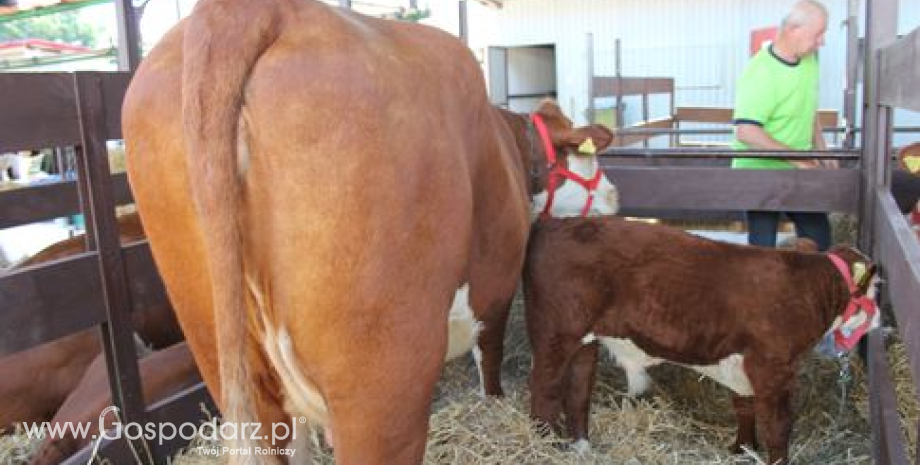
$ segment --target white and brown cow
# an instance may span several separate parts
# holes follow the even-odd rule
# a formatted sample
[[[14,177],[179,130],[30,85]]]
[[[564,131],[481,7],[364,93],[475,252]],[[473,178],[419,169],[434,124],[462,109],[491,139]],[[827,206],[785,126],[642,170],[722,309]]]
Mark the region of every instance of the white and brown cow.
[[[498,395],[502,334],[523,261],[530,220],[531,196],[544,188],[548,174],[543,146],[526,118],[490,106],[479,67],[467,48],[453,37],[425,26],[378,20],[308,0],[202,0],[188,19],[170,31],[139,67],[127,94],[122,114],[130,181],[149,236],[153,254],[202,375],[229,422],[280,422],[304,414],[332,428],[337,462],[343,464],[408,464],[422,461],[433,389],[448,351],[449,315],[469,321],[465,348],[474,343],[481,354],[485,392]],[[554,104],[537,112],[545,121],[547,139],[563,158],[591,139],[598,150],[610,144],[612,133],[598,126],[575,129]],[[242,448],[265,443],[246,436],[227,445]],[[236,456],[231,461],[252,463],[254,456]],[[572,210],[580,212],[588,197],[586,193]]]
[[[693,369],[734,390],[738,435],[732,450],[740,453],[741,444],[754,444],[754,416],[762,426],[763,440],[772,464],[786,461],[792,421],[789,403],[798,360],[830,331],[838,345],[849,350],[866,331],[877,326],[879,319],[874,303],[875,268],[858,251],[838,247],[828,254],[762,248],[711,241],[669,227],[629,221],[616,217],[593,218],[552,219],[535,224],[528,249],[524,280],[527,327],[533,350],[533,371],[530,380],[532,416],[561,432],[563,411],[567,432],[580,448],[587,447],[589,403],[600,344],[607,347],[627,374],[630,394],[640,393],[648,384],[645,368],[666,361]]]

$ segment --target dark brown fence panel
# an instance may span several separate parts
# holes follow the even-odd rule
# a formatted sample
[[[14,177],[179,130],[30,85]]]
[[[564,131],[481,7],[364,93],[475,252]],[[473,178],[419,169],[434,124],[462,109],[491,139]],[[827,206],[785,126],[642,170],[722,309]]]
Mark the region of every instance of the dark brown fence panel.
[[[0,73],[0,100],[3,104],[4,110],[0,112],[0,152],[58,146],[76,145],[80,140],[79,124],[75,102],[72,74],[67,73]]]
[[[94,253],[86,253],[52,263],[23,268],[7,275],[0,276],[0,301],[4,304],[0,315],[0,356],[26,349],[34,345],[61,337],[96,324],[104,318],[104,308],[97,265],[98,259]]]
[[[619,190],[621,208],[625,214],[653,215],[656,210],[723,210],[741,211],[755,209],[787,211],[824,211],[853,212],[857,204],[859,180],[859,171],[846,169],[834,170],[825,169],[768,171],[764,170],[736,170],[728,168],[709,168],[665,167],[651,168],[602,165],[604,171]]]
[[[0,112],[0,153],[18,150],[77,145],[81,142],[79,119],[76,103],[73,73],[0,73],[0,102],[3,102],[4,111]],[[103,81],[103,98],[106,109],[106,139],[121,139],[120,123],[121,105],[130,75],[126,73],[98,73]]]
[[[0,229],[72,215],[80,213],[76,182],[71,180],[43,184],[4,191],[0,191]],[[133,202],[132,197],[125,172],[112,175],[113,193],[117,205],[124,205]]]
[[[4,303],[0,316],[0,356],[26,349],[32,346],[93,326],[104,319],[104,302],[99,281],[98,259],[95,253],[85,253],[58,261],[26,267],[4,275],[0,275],[0,302]],[[162,282],[157,273],[146,241],[124,247],[123,254],[130,279],[131,298],[135,308],[165,305],[168,300]]]

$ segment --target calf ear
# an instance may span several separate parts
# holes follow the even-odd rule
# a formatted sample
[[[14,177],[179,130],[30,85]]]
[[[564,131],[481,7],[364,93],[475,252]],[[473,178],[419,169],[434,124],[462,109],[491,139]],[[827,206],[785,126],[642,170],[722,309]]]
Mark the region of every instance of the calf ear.
[[[856,285],[857,285],[858,291],[861,295],[865,295],[869,292],[869,287],[873,281],[873,279],[878,271],[878,269],[876,265],[870,263],[867,270]]]
[[[611,130],[602,125],[596,124],[593,125],[556,133],[553,138],[554,145],[575,149],[577,150],[587,139],[591,139],[595,148],[600,151],[608,147],[614,141],[614,135]]]

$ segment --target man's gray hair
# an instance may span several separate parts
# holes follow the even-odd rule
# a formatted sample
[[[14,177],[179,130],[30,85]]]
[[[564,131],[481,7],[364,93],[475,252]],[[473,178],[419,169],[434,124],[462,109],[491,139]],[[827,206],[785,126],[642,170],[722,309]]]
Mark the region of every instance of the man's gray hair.
[[[824,19],[828,19],[828,12],[825,6],[820,2],[813,0],[800,0],[795,4],[791,10],[783,19],[781,24],[781,28],[804,25],[818,18]]]

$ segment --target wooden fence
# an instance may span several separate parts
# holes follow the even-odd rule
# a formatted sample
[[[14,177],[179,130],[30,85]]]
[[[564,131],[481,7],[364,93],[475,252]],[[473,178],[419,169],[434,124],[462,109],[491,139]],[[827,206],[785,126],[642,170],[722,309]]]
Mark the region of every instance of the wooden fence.
[[[131,203],[131,198],[125,174],[110,175],[106,141],[120,138],[120,108],[130,75],[126,73],[80,73],[0,74],[0,101],[4,101],[4,111],[0,113],[0,152],[51,147],[75,147],[78,179],[50,183],[0,192],[0,229],[80,213],[86,217],[88,252],[56,261],[23,268],[0,276],[0,357],[97,325],[102,335],[114,404],[119,407],[121,423],[196,422],[203,416],[199,403],[204,402],[216,412],[201,385],[148,408],[144,407],[129,313],[133,307],[165,302],[166,296],[145,241],[121,247],[115,213],[116,205]],[[185,444],[181,438],[161,442],[114,441],[103,444],[98,456],[116,463],[163,463],[176,448]],[[68,463],[87,463],[89,453],[71,457]]]

